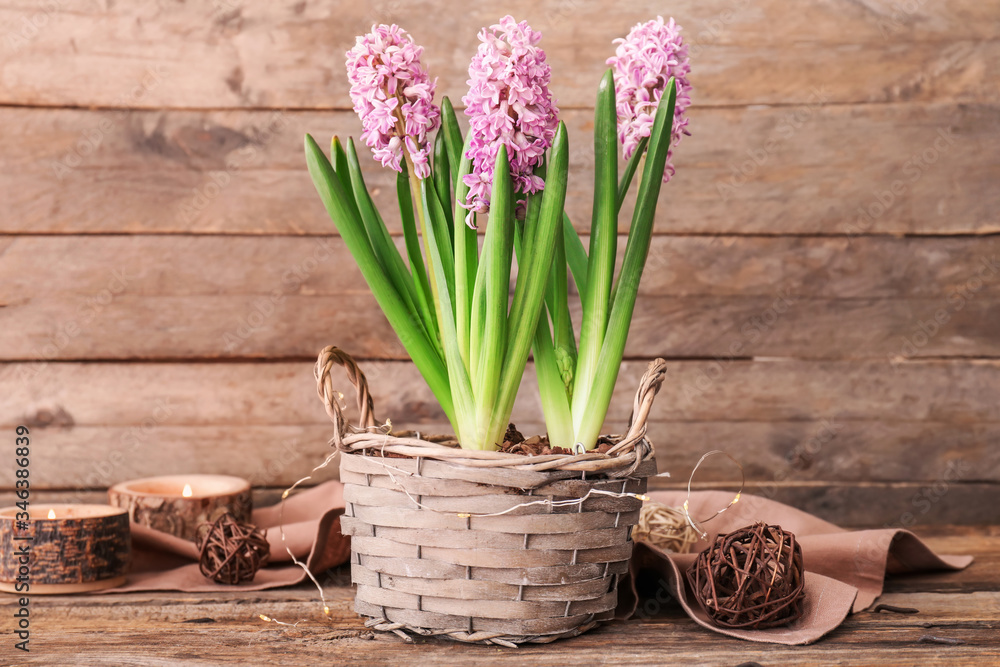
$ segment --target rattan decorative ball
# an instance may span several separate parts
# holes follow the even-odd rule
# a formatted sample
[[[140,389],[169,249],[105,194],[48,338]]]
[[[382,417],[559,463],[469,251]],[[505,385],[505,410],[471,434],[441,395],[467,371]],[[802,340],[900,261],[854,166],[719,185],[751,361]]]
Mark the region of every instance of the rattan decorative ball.
[[[268,563],[271,549],[266,539],[266,534],[252,525],[240,523],[228,512],[219,517],[215,522],[202,524],[198,529],[201,534],[199,563],[201,573],[206,577],[219,583],[232,585],[252,581],[259,569]]]
[[[801,617],[803,610],[803,589],[804,579],[802,551],[793,534],[776,526],[759,523],[716,537],[713,544],[699,555],[686,574],[699,604],[715,625],[728,628],[759,629],[786,625]]]
[[[689,553],[699,537],[698,533],[688,520],[683,510],[652,501],[646,501],[640,511],[639,523],[633,528],[632,537],[635,542],[644,541],[666,551],[676,553]]]

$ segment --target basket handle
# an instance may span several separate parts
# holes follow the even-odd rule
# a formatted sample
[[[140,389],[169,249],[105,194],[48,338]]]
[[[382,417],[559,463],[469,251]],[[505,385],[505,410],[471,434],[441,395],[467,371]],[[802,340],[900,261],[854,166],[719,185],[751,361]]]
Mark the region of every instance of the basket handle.
[[[373,402],[365,375],[352,357],[335,346],[327,346],[319,354],[314,371],[317,384],[317,392],[327,413],[335,427],[334,442],[339,448],[343,437],[351,427],[345,418],[340,402],[342,395],[334,390],[331,372],[335,366],[342,366],[347,373],[348,379],[355,388],[359,415],[359,430],[365,430],[376,425]]]
[[[638,455],[632,469],[623,474],[631,474],[643,459],[653,451],[645,438],[647,427],[647,421],[655,397],[661,387],[664,380],[666,369],[666,361],[661,358],[656,358],[649,363],[641,379],[633,401],[633,408],[629,420],[629,426],[626,435],[613,447],[606,453],[610,454],[637,449]]]
[[[632,412],[629,419],[629,433],[640,427],[645,434],[645,426],[655,397],[661,387],[664,380],[666,369],[666,361],[660,357],[649,362],[647,369],[641,378],[634,398]]]

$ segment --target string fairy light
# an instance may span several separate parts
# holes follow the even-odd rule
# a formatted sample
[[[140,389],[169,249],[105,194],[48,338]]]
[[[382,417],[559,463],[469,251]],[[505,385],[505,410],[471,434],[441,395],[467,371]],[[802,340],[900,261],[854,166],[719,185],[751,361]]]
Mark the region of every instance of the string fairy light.
[[[258,617],[265,622],[274,623],[282,626],[297,627],[299,623],[303,622],[306,619],[302,619],[294,623],[290,623],[278,620],[278,619],[270,617],[264,614],[258,614]]]
[[[305,482],[311,480],[314,473],[327,467],[341,452],[335,448],[333,452],[325,457],[323,462],[314,467],[308,475],[298,480],[282,492],[279,507],[279,522],[278,527],[281,540],[286,552],[294,564],[301,568],[316,587],[319,594],[324,615],[330,618],[331,612],[323,588],[305,563],[299,560],[287,545],[283,516],[285,501],[294,490]],[[388,434],[391,430],[391,421],[387,420],[382,426],[370,427]],[[262,614],[257,614],[261,619],[269,622],[273,622],[283,625],[298,625],[279,621]],[[337,392],[337,399],[343,403],[344,397],[341,392]]]
[[[738,460],[728,453],[722,450],[712,450],[703,454],[692,470],[687,483],[687,495],[682,506],[682,511],[689,526],[697,532],[702,539],[707,539],[708,533],[700,526],[714,519],[729,509],[739,501],[745,486],[745,470]],[[692,484],[695,474],[704,461],[715,455],[722,455],[727,457],[739,468],[741,475],[741,482],[739,490],[729,504],[705,519],[696,520],[691,517],[689,505],[692,491]]]
[[[413,473],[385,463],[384,448],[388,438],[388,433],[380,449],[382,457],[374,461],[381,465],[392,482],[420,509],[442,514],[455,514],[460,518],[487,517],[501,516],[522,508],[539,505],[546,505],[552,507],[566,507],[581,504],[595,494],[619,498],[633,498],[643,501],[651,500],[648,495],[629,492],[616,492],[597,489],[590,489],[583,497],[560,500],[553,500],[549,498],[544,498],[515,505],[505,510],[489,513],[454,512],[453,510],[442,510],[425,505],[417,500],[395,477],[392,471],[412,477]]]

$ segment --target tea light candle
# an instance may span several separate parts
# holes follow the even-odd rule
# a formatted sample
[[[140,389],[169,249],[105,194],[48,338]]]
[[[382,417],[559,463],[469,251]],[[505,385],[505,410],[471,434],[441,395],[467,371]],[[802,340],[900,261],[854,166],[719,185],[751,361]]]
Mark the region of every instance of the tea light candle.
[[[195,542],[198,538],[198,528],[202,523],[215,521],[221,515],[229,511],[238,522],[248,523],[251,519],[252,503],[249,481],[241,478],[221,475],[171,475],[134,480],[117,484],[109,489],[109,499],[111,504],[125,509],[133,522]]]
[[[125,574],[131,558],[131,544],[127,512],[122,509],[105,505],[33,504],[28,508],[28,520],[17,519],[19,513],[23,518],[23,510],[15,507],[0,508],[0,551],[5,555],[0,561],[0,590],[23,594],[66,594],[98,590],[121,585],[125,582]]]

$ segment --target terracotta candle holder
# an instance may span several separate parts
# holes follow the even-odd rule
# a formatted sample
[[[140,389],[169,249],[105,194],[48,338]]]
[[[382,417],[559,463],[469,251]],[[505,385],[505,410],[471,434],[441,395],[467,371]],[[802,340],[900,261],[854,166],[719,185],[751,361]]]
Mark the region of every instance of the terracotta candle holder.
[[[250,485],[248,481],[237,477],[218,475],[174,475],[141,479],[119,483],[108,489],[110,504],[126,509],[132,522],[194,542],[198,540],[197,529],[203,522],[212,522],[226,512],[231,513],[236,520],[243,523],[250,523],[252,508]]]
[[[0,590],[23,594],[69,594],[103,589],[121,585],[125,582],[125,574],[131,558],[131,544],[127,512],[122,509],[105,505],[32,504],[28,511],[29,519],[25,521],[16,519],[23,511],[16,507],[0,508],[0,550],[5,556],[0,562]]]

